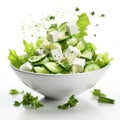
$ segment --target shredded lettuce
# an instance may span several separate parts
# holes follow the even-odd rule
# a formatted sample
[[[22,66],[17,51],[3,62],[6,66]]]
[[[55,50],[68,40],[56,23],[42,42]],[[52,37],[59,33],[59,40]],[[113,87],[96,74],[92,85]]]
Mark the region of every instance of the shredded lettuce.
[[[106,52],[102,54],[97,54],[97,56],[95,61],[96,65],[97,63],[101,68],[104,67],[109,64],[112,59],[113,61],[113,58],[109,58],[108,55],[108,53]]]
[[[8,59],[10,60],[11,64],[17,68],[18,68],[24,63],[27,61],[27,57],[22,55],[18,56],[15,50],[9,50],[9,54]]]
[[[90,22],[88,17],[86,13],[82,13],[82,14],[78,16],[78,19],[76,23],[78,27],[79,30],[81,31],[86,30],[87,26],[90,25]]]

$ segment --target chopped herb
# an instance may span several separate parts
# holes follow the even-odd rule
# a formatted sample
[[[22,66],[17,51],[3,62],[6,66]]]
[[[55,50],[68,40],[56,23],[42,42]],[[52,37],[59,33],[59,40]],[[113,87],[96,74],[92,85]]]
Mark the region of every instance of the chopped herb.
[[[105,97],[106,95],[102,93],[101,93],[100,89],[94,89],[94,91],[92,91],[92,94],[95,96],[101,97]]]
[[[104,97],[99,96],[101,97],[98,98],[98,102],[103,103],[105,103],[114,104],[115,100],[110,98]]]
[[[93,17],[95,14],[95,12],[93,11],[90,13]]]
[[[14,104],[14,106],[20,106],[21,104],[21,102],[17,101],[15,101]]]
[[[20,94],[24,93],[24,91],[19,91],[16,89],[11,89],[9,92],[9,94],[13,95]]]
[[[51,20],[54,20],[55,18],[55,16],[49,16],[50,21]]]
[[[105,14],[101,14],[100,17],[105,17]]]
[[[75,11],[79,11],[79,8],[77,7],[76,6]]]
[[[97,26],[99,26],[99,24],[94,25]]]
[[[69,99],[68,102],[62,105],[58,105],[59,110],[60,109],[64,109],[63,110],[70,108],[71,107],[77,106],[76,105],[78,101],[74,96],[73,94]]]
[[[115,100],[110,98],[107,98],[105,94],[101,93],[102,92],[98,89],[94,89],[94,91],[92,91],[92,93],[93,95],[98,97],[97,101],[98,99],[98,102],[102,103],[106,103],[113,104],[115,103]]]
[[[16,106],[24,105],[27,106],[32,106],[33,108],[37,108],[45,106],[39,101],[39,100],[37,96],[35,98],[32,94],[31,96],[31,93],[28,93],[28,92],[24,94],[22,100],[23,101],[15,101],[13,105]],[[22,92],[24,91],[20,92],[16,89],[11,89],[10,92],[11,95],[14,95],[20,93],[24,93]]]
[[[9,92],[9,94],[14,95],[19,93],[17,89],[11,89]]]
[[[96,34],[94,34],[94,37],[96,37]]]

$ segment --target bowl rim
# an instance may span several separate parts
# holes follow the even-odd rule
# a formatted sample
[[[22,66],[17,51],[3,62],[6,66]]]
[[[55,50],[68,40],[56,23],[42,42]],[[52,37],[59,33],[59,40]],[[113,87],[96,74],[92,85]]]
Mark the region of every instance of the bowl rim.
[[[46,76],[71,76],[76,75],[74,76],[78,75],[82,75],[89,74],[101,71],[110,67],[111,64],[109,62],[109,64],[102,68],[92,71],[88,72],[77,73],[73,73],[67,74],[69,73],[65,74],[59,74],[61,73],[57,74],[48,74],[36,73],[27,71],[23,71],[23,70],[17,68],[11,64],[10,63],[11,68],[17,71],[22,73],[35,75]]]

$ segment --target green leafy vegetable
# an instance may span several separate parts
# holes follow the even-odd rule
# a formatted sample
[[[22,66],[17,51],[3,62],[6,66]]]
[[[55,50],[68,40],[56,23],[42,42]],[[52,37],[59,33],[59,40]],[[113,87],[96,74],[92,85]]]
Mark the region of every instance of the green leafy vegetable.
[[[105,14],[101,14],[100,17],[105,17]]]
[[[78,19],[76,23],[80,31],[86,30],[87,26],[90,25],[90,22],[88,17],[86,13],[82,13],[82,14],[78,16]]]
[[[105,97],[106,95],[102,93],[101,93],[100,89],[94,89],[94,91],[92,91],[92,94],[95,96],[101,97]]]
[[[31,96],[31,93],[28,93],[28,92],[24,94],[22,100],[23,101],[16,101],[14,102],[14,106],[21,106],[19,105],[32,106],[34,108],[38,108],[44,106],[40,101],[39,102],[37,95],[35,98],[32,94]],[[9,93],[12,95],[15,95],[20,93],[24,93],[24,91],[20,92],[16,89],[11,89]]]
[[[69,108],[72,107],[77,106],[75,105],[79,102],[78,101],[73,94],[69,99],[68,102],[62,105],[57,106],[59,107],[57,108],[62,109],[64,110]]]
[[[90,13],[93,17],[95,14],[95,12],[93,11]]]
[[[24,51],[26,52],[29,57],[35,55],[35,48],[33,44],[34,43],[28,43],[27,41],[23,40],[24,47],[25,47]]]
[[[112,59],[113,61],[113,58],[109,58],[108,55],[108,53],[106,52],[103,54],[97,54],[97,56],[95,60],[95,63],[99,65],[101,68],[104,67],[109,64]]]
[[[11,64],[17,68],[18,68],[24,63],[27,61],[27,57],[22,55],[18,56],[15,50],[9,50],[9,54],[8,59],[9,59]]]
[[[38,108],[43,106],[43,103],[42,105],[38,99],[38,97],[35,97],[31,95],[32,94],[27,92],[23,97],[23,99],[21,103],[24,105],[28,105],[29,106],[30,105],[34,108]]]
[[[14,95],[19,93],[20,92],[16,89],[11,89],[9,92],[9,94]]]
[[[50,20],[54,20],[55,18],[55,16],[50,16],[49,18]]]
[[[92,93],[93,95],[98,97],[97,101],[98,99],[98,102],[102,103],[106,103],[113,104],[115,103],[115,100],[110,98],[107,98],[105,94],[101,93],[102,92],[98,89],[94,89],[94,91],[92,91]]]
[[[76,6],[75,11],[79,11],[79,8],[77,7]]]

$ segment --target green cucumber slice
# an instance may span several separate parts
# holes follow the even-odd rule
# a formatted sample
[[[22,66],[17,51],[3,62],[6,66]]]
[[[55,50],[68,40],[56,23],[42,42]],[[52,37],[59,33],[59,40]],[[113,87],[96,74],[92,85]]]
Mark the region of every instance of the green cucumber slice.
[[[84,72],[88,72],[93,71],[101,68],[96,64],[91,64],[87,65],[84,69]]]
[[[28,61],[32,63],[37,62],[44,58],[46,55],[41,55],[39,56],[33,56],[29,58],[28,57]]]
[[[87,59],[91,60],[93,55],[93,52],[88,50],[84,50],[81,55],[81,57]]]
[[[39,67],[35,67],[33,68],[36,73],[46,73],[44,74],[49,73],[47,74],[51,73],[43,66]]]
[[[48,62],[43,65],[51,72],[57,74],[57,73],[61,73],[62,72],[62,68],[58,66],[55,62]]]

